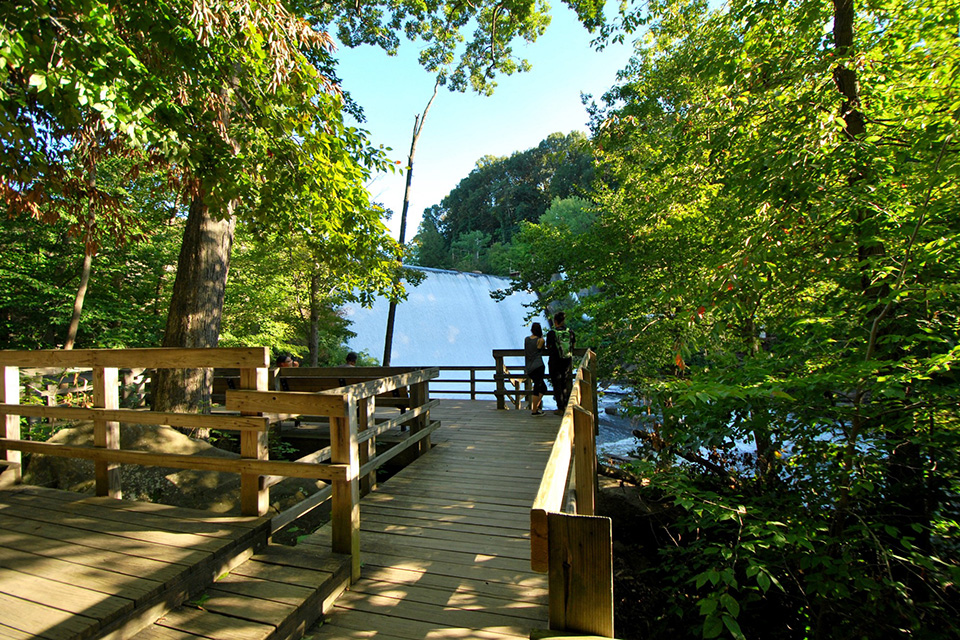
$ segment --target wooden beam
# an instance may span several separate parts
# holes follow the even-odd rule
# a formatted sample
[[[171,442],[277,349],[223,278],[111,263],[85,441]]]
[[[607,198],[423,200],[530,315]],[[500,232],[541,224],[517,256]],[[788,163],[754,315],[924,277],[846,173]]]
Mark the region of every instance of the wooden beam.
[[[9,405],[19,405],[20,399],[20,385],[19,368],[15,366],[3,366],[2,377],[0,381],[1,388],[0,400]],[[21,436],[19,417],[15,414],[3,414],[2,429],[0,429],[0,436],[6,439],[19,440]],[[5,459],[10,463],[21,464],[21,453],[17,450],[7,450],[3,453]]]
[[[409,438],[404,439],[402,443],[392,447],[384,453],[379,455],[359,469],[361,475],[370,473],[423,439],[428,438],[431,433],[441,426],[440,421],[434,421],[430,425],[419,432],[410,436]]]
[[[574,418],[574,436],[575,478],[577,513],[584,515],[595,515],[596,497],[595,491],[597,470],[596,443],[594,432],[594,415],[580,406],[576,405],[573,412]]]
[[[289,524],[322,504],[332,496],[332,486],[327,486],[289,508],[271,519],[271,534],[274,534],[281,529]]]
[[[398,416],[377,424],[375,428],[369,428],[365,431],[359,433],[358,438],[358,443],[363,443],[372,438],[380,435],[389,430],[400,426],[406,424],[422,414],[429,411],[430,408],[440,405],[440,399],[433,399],[422,405],[409,410]]]
[[[93,372],[93,399],[95,407],[113,410],[119,408],[119,373],[116,367],[94,367]],[[122,496],[120,482],[120,471],[117,463],[104,460],[95,460],[95,473],[96,495],[107,496],[119,500]],[[111,450],[118,450],[120,446],[119,423],[102,417],[94,417],[94,446]]]
[[[375,398],[359,398],[358,403],[358,444],[359,458],[358,463],[361,468],[371,459],[376,457],[376,431],[374,427],[375,421]],[[364,496],[376,489],[376,473],[360,474],[360,497]]]
[[[241,508],[241,514],[247,516],[264,516],[269,508],[269,489],[264,483],[262,475],[251,473],[241,473],[241,494],[240,498]],[[264,461],[269,459],[268,438],[269,434],[265,431],[257,431],[245,430],[240,433],[241,458]],[[240,373],[240,387],[244,390],[252,390],[256,392],[265,392],[267,388],[267,368],[241,368]],[[261,416],[260,411],[241,411],[245,415]]]
[[[265,417],[248,417],[236,415],[212,414],[184,414],[168,412],[156,412],[133,409],[112,409],[73,407],[50,407],[38,405],[0,404],[0,415],[38,417],[63,420],[89,420],[100,419],[118,422],[122,424],[165,425],[176,427],[227,430],[242,430],[267,431],[269,427],[269,419]]]
[[[347,405],[346,417],[330,417],[330,428],[332,455],[332,462],[347,467],[347,476],[333,482],[331,516],[332,550],[336,553],[351,555],[351,584],[360,578],[360,561],[359,464],[358,453],[356,404],[350,401]]]
[[[233,411],[268,412],[286,414],[300,414],[319,415],[333,417],[344,417],[346,409],[343,396],[315,393],[264,391],[226,390],[226,408]]]
[[[65,367],[86,368],[101,367],[124,368],[216,368],[269,367],[269,349],[265,347],[241,348],[177,348],[109,349],[42,350],[28,351],[0,351],[0,365],[26,367]]]
[[[348,478],[348,469],[347,465],[332,464],[328,465],[306,464],[285,461],[257,460],[196,456],[135,451],[101,449],[94,447],[73,446],[42,442],[5,439],[0,439],[0,449],[6,448],[37,454],[130,464],[234,473],[254,473],[260,475],[276,475],[330,481]]]
[[[552,513],[548,515],[550,565],[549,576],[549,625],[551,629],[576,632],[610,638],[614,637],[613,610],[612,527],[610,518]]]

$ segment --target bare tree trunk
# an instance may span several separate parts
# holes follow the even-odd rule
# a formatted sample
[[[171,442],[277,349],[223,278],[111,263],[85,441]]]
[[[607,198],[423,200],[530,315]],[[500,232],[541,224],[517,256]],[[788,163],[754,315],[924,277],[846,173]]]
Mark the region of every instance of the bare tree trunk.
[[[219,339],[223,305],[236,220],[231,216],[225,220],[214,220],[200,193],[192,199],[185,229],[163,342],[163,347],[199,348],[216,347]],[[212,371],[208,369],[184,369],[180,370],[158,370],[154,376],[153,393],[153,408],[159,411],[188,411],[209,410],[212,378]]]
[[[319,308],[320,304],[319,287],[319,274],[315,271],[311,274],[310,285],[310,296],[309,303],[310,307],[309,330],[308,342],[309,348],[309,358],[311,367],[317,367],[319,362]]]
[[[85,297],[89,282],[92,263],[92,254],[85,248],[80,281],[73,308],[73,312],[65,343],[63,349],[70,350],[73,348],[77,334]]]
[[[440,84],[439,78],[435,83],[433,93],[422,114],[415,116],[411,145],[408,157],[408,165],[406,175],[406,180],[399,235],[399,243],[402,251],[405,241],[406,224],[409,206],[410,194],[412,186],[413,168],[416,146],[422,131],[424,122],[432,104],[437,95]],[[389,305],[385,340],[384,355],[382,363],[384,367],[391,366],[392,344],[394,329],[396,309],[396,302],[391,301]]]

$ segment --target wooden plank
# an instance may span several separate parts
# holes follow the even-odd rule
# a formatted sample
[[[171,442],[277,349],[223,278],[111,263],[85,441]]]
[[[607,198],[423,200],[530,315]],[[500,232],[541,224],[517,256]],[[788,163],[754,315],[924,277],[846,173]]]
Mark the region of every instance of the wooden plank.
[[[468,580],[478,584],[515,587],[531,594],[547,594],[547,580],[544,575],[533,573],[528,569],[510,569],[498,568],[476,563],[471,564],[434,558],[416,558],[405,554],[402,549],[398,552],[385,548],[381,551],[371,548],[364,550],[365,572],[369,566],[372,575],[376,575],[376,568],[395,570],[403,570],[430,576],[460,580]]]
[[[522,559],[501,557],[494,555],[443,548],[436,544],[423,541],[414,537],[394,536],[373,532],[365,532],[361,538],[361,548],[365,555],[370,552],[379,553],[388,553],[413,558],[438,561],[469,566],[480,563],[488,567],[513,571],[529,571],[527,561]],[[329,549],[329,533],[324,534],[322,529],[316,533],[301,539],[297,546],[304,545],[317,546],[321,549]]]
[[[4,623],[14,629],[31,634],[37,637],[52,640],[71,640],[91,637],[99,622],[93,618],[76,614],[51,607],[47,607],[0,593],[0,609],[3,613]]]
[[[199,609],[184,607],[179,607],[165,615],[156,622],[156,626],[192,633],[213,640],[265,640],[270,637],[274,629],[273,625],[267,625],[209,612]]]
[[[67,501],[52,500],[46,497],[17,492],[4,496],[4,501],[11,504],[22,504],[64,513],[73,516],[83,516],[98,521],[118,522],[133,525],[140,529],[158,531],[165,531],[216,538],[233,538],[245,536],[250,533],[250,527],[239,527],[215,520],[203,521],[168,517],[157,513],[135,512],[122,509],[112,509],[87,500]]]
[[[285,414],[303,414],[336,417],[344,417],[346,410],[345,402],[342,396],[316,393],[270,391],[228,390],[226,394],[226,408],[233,411],[270,412]]]
[[[503,599],[513,602],[525,602],[546,606],[548,599],[548,592],[546,587],[521,586],[512,582],[501,582],[465,575],[445,575],[441,572],[433,571],[434,567],[430,567],[430,571],[424,570],[415,570],[394,566],[379,566],[366,560],[363,573],[364,577],[373,580],[401,585],[416,585],[436,588],[459,594],[472,593],[490,597]]]
[[[29,539],[21,535],[15,535],[8,532],[0,531],[0,545],[9,549],[32,553],[45,558],[62,559],[92,567],[110,567],[111,571],[135,577],[148,576],[153,580],[164,582],[174,579],[186,569],[183,565],[169,563],[153,559],[139,557],[91,547],[81,547],[61,541],[42,538]]]
[[[20,401],[20,388],[19,369],[15,366],[4,366],[0,380],[1,387],[0,392],[0,400],[7,404],[17,405]],[[4,415],[0,435],[5,439],[19,441],[21,436],[20,429],[20,421],[17,415]],[[15,464],[21,464],[21,451],[12,449],[2,451],[5,460]]]
[[[358,470],[361,475],[365,475],[372,472],[390,460],[408,450],[421,445],[417,443],[428,442],[431,434],[440,427],[440,422],[434,422],[429,426],[416,433],[413,433],[401,443],[393,447],[386,452],[377,456],[372,460]]]
[[[612,525],[609,518],[550,513],[548,517],[549,537],[549,550],[550,628],[614,638],[613,613]]]
[[[388,612],[392,618],[398,618],[467,629],[483,629],[488,632],[524,638],[528,637],[530,626],[529,622],[482,611],[474,611],[432,604],[426,604],[377,596],[363,595],[348,590],[338,600],[335,607],[352,609],[366,614]]]
[[[351,586],[350,593],[389,599],[404,603],[416,603],[440,607],[449,610],[475,611],[498,616],[503,619],[516,618],[518,624],[530,624],[526,621],[542,622],[544,618],[544,608],[538,604],[510,599],[492,597],[474,592],[454,590],[411,583],[401,584],[373,580],[365,578]]]
[[[0,548],[0,562],[8,569],[67,584],[82,584],[85,588],[111,595],[115,595],[138,600],[160,589],[161,583],[142,577],[134,577],[102,569],[82,565],[5,548]]]
[[[119,370],[115,367],[98,367],[93,368],[93,401],[95,407],[111,410],[116,410],[119,406]],[[114,461],[99,459],[94,459],[96,492],[97,496],[107,496],[117,499],[122,497],[119,465]],[[95,417],[93,423],[94,447],[115,451],[120,448],[119,423],[102,417]]]
[[[233,618],[278,627],[291,615],[295,613],[297,604],[289,604],[275,600],[249,596],[219,589],[215,585],[204,592],[199,604],[205,611],[224,615]]]
[[[73,407],[11,404],[0,404],[0,415],[36,417],[63,420],[92,420],[99,419],[118,422],[122,424],[163,425],[178,427],[227,430],[247,430],[268,431],[270,419],[262,417],[245,417],[237,415],[219,414],[189,414],[147,411],[136,409],[113,409]]]
[[[377,424],[375,428],[371,428],[363,432],[359,435],[359,442],[362,443],[385,432],[403,425],[409,422],[434,407],[439,405],[439,400],[435,399],[427,402],[424,405],[415,407],[396,417],[389,419],[382,423]]]
[[[265,484],[262,475],[255,473],[242,473],[240,478],[241,484],[241,513],[246,516],[263,516],[269,507],[269,489]],[[262,461],[269,459],[268,442],[268,434],[264,431],[243,431],[240,435],[241,458]],[[267,390],[267,370],[260,368],[242,368],[240,372],[240,389],[251,390],[261,392]],[[258,411],[241,412],[245,415],[262,416]]]
[[[577,405],[574,409],[574,459],[577,513],[584,515],[595,515],[597,466],[596,443],[594,432],[594,419],[591,413]]]
[[[0,505],[1,509],[9,515],[56,523],[100,533],[104,533],[146,542],[177,547],[185,546],[210,552],[216,551],[233,542],[228,538],[207,537],[193,534],[166,531],[158,531],[119,520],[100,520],[86,516],[52,512],[18,505],[13,509],[8,505]]]
[[[179,348],[105,349],[44,350],[24,351],[0,351],[0,365],[19,367],[91,368],[96,366],[122,368],[212,368],[269,367],[269,349],[265,347],[240,348]]]
[[[280,603],[290,606],[297,606],[313,593],[314,589],[296,585],[254,578],[233,573],[229,573],[217,579],[212,588],[220,592]]]
[[[84,615],[101,621],[110,620],[132,609],[135,604],[130,599],[89,590],[76,585],[67,584],[28,574],[0,568],[0,593],[19,598],[41,606],[56,608],[77,615]],[[0,618],[5,618],[5,614],[0,614]]]
[[[0,638],[7,640],[33,640],[38,637],[34,634],[27,633],[0,623]]]
[[[521,537],[499,536],[490,534],[470,533],[394,523],[384,523],[365,519],[361,522],[361,531],[388,534],[410,538],[422,539],[426,544],[439,546],[452,550],[474,551],[478,553],[525,559],[529,556],[529,542]]]
[[[78,458],[127,464],[138,464],[146,466],[155,466],[236,473],[248,473],[260,475],[277,475],[330,481],[346,476],[348,469],[343,465],[334,464],[328,465],[303,464],[294,462],[221,458],[173,454],[164,454],[124,450],[118,451],[99,449],[94,447],[72,446],[49,443],[4,439],[0,439],[0,449],[7,448],[43,455]]]
[[[357,437],[357,419],[353,401],[345,418],[331,418],[332,462],[348,466],[349,474],[347,478],[333,482],[333,488],[331,514],[331,545],[334,552],[351,555],[352,560],[352,581],[356,581],[360,575],[360,546],[359,477],[360,473]]]
[[[0,516],[0,527],[8,531],[33,536],[43,535],[47,539],[73,543],[77,552],[82,551],[86,548],[112,550],[122,554],[165,561],[173,564],[186,565],[201,561],[210,556],[208,552],[186,548],[173,548],[169,546],[153,544],[140,541],[67,526],[59,526],[55,517],[50,521],[40,521],[18,516],[12,517]]]
[[[261,518],[215,514],[203,510],[180,507],[158,503],[140,502],[128,500],[117,500],[32,485],[19,485],[5,494],[0,494],[0,503],[4,496],[17,494],[37,496],[63,502],[90,505],[111,510],[165,517],[173,520],[202,523],[216,527],[229,527],[236,530],[255,529],[263,526],[267,519]]]

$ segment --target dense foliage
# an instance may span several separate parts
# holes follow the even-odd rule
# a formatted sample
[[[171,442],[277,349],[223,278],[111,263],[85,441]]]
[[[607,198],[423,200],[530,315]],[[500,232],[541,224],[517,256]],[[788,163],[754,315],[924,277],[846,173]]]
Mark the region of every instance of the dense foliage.
[[[552,235],[543,226],[528,229],[542,249],[522,268],[516,286],[549,292],[547,301],[594,288],[599,294],[582,297],[580,310],[589,320],[580,335],[602,348],[610,375],[631,383],[643,435],[636,471],[647,476],[671,507],[654,528],[655,560],[644,581],[652,594],[644,612],[648,636],[803,638],[955,637],[958,614],[960,449],[958,357],[960,350],[960,146],[956,137],[960,106],[960,7],[949,1],[878,0],[864,3],[736,1],[712,12],[703,1],[663,0],[621,20],[621,27],[645,23],[649,31],[621,82],[594,111],[594,140],[602,181],[595,196],[597,219],[585,234]]]
[[[486,156],[477,161],[475,169],[456,186],[440,203],[426,210],[412,244],[411,263],[422,266],[486,272],[505,275],[511,271],[519,253],[513,247],[514,237],[524,222],[538,222],[555,201],[578,196],[587,191],[594,179],[593,159],[584,133],[573,132],[566,135],[554,133],[534,148],[505,157]]]

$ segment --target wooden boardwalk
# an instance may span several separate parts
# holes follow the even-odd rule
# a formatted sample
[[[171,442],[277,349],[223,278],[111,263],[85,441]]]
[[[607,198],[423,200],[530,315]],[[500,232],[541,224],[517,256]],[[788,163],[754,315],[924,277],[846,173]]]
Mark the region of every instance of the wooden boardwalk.
[[[560,419],[552,414],[534,418],[526,411],[497,411],[493,402],[445,400],[430,415],[443,423],[433,437],[434,449],[361,499],[362,578],[340,597],[315,638],[376,638],[380,640],[418,640],[424,638],[528,638],[532,628],[547,628],[547,576],[530,571],[530,511]],[[329,529],[322,529],[299,544],[329,548]]]
[[[396,639],[529,637],[530,629],[547,627],[547,576],[530,571],[530,511],[560,419],[555,415],[532,418],[527,411],[497,411],[493,402],[444,400],[430,414],[443,424],[433,435],[434,448],[361,500],[362,579],[333,601],[349,581],[349,557],[330,553],[330,529],[323,528],[293,548],[267,544],[270,519],[221,516],[161,505],[100,498],[29,486],[0,490],[0,639],[82,640],[88,638],[268,640],[300,637],[320,614],[326,613],[326,623],[315,632],[315,637]]]
[[[205,512],[145,503],[91,497],[73,493],[23,485],[0,491],[0,638],[47,638],[53,640],[102,636],[114,631],[121,635],[137,630],[206,585],[250,554],[249,549],[265,543],[269,532],[269,518],[217,517]]]

